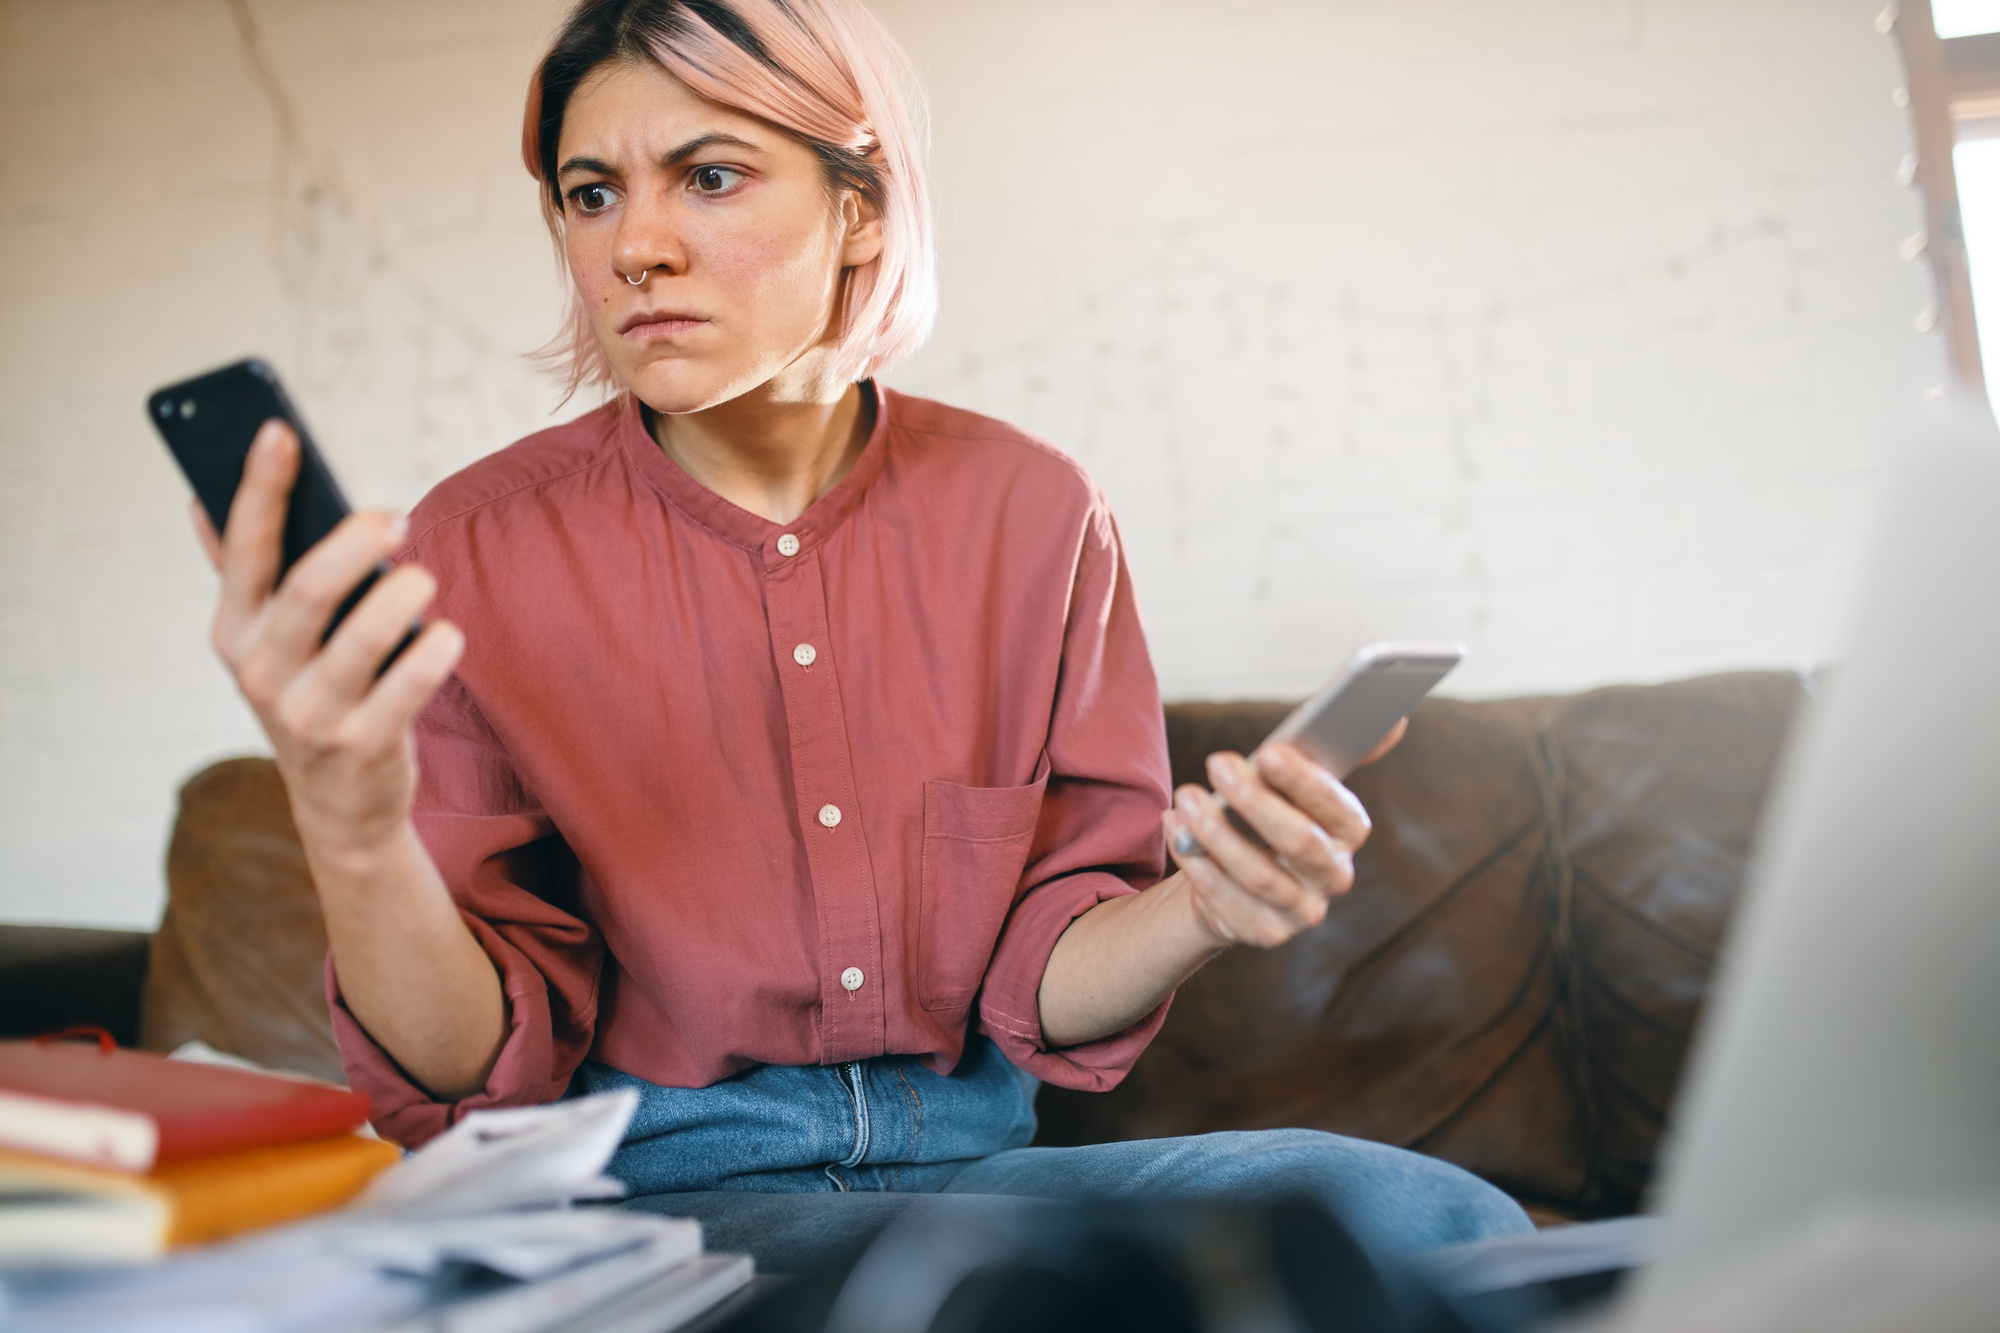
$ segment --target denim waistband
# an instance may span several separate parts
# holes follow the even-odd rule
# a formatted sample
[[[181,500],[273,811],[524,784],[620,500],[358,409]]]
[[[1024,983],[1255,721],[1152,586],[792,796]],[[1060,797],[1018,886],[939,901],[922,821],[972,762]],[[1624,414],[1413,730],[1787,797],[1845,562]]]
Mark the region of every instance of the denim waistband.
[[[729,1189],[787,1192],[868,1189],[925,1191],[938,1189],[967,1162],[1028,1144],[1035,1132],[1034,1097],[1039,1081],[1009,1063],[988,1038],[968,1035],[963,1057],[950,1076],[937,1075],[914,1057],[891,1056],[834,1066],[758,1066],[703,1089],[662,1087],[594,1061],[585,1061],[571,1083],[571,1096],[632,1087],[641,1098],[624,1142],[606,1170],[634,1194]]]

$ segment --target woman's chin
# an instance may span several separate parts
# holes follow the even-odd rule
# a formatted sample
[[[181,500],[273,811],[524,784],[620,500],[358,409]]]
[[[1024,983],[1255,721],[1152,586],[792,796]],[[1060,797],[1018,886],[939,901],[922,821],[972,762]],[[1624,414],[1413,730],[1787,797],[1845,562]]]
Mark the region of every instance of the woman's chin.
[[[771,372],[763,368],[721,367],[696,360],[675,358],[651,361],[634,368],[623,379],[635,397],[658,414],[679,415],[704,411],[741,396],[768,380]]]
[[[738,396],[749,386],[736,383],[738,378],[683,361],[652,364],[638,368],[627,381],[633,395],[657,413],[675,415],[703,411]]]

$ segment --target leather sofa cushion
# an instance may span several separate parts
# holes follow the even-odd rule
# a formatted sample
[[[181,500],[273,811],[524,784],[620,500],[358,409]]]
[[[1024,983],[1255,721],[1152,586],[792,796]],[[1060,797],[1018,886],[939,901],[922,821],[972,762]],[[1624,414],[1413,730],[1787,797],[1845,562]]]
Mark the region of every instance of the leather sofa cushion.
[[[1579,1072],[1592,1135],[1588,1150],[1600,1197],[1623,1204],[1641,1199],[1717,956],[1746,871],[1759,813],[1774,776],[1788,722],[1807,688],[1797,675],[1742,673],[1664,686],[1606,688],[1568,701],[1548,720],[1548,753],[1559,763],[1560,839],[1571,884],[1568,958]]]
[[[1374,817],[1375,833],[1357,860],[1355,887],[1321,926],[1275,951],[1232,950],[1184,986],[1162,1032],[1118,1090],[1090,1097],[1044,1088],[1040,1143],[1062,1144],[1288,1125],[1315,1127],[1415,1148],[1461,1164],[1527,1200],[1576,1213],[1624,1212],[1638,1205],[1783,737],[1804,682],[1785,673],[1742,673],[1649,687],[1623,687],[1556,699],[1425,702],[1398,750],[1351,781]],[[1213,748],[1250,749],[1282,713],[1283,705],[1169,707],[1169,734],[1176,781],[1201,781],[1200,758]]]
[[[268,758],[238,758],[219,762],[185,783],[167,857],[168,905],[154,941],[141,1004],[140,1045],[165,1052],[193,1039],[260,1064],[338,1082],[345,1079],[332,1035],[322,979],[327,937],[278,771]]]

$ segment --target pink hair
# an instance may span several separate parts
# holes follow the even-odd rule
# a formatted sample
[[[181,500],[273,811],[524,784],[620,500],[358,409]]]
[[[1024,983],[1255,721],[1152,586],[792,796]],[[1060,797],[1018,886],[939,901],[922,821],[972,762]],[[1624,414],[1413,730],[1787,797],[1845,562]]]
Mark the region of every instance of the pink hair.
[[[928,336],[936,307],[935,240],[925,181],[923,107],[918,81],[898,43],[858,0],[581,0],[530,81],[523,130],[523,160],[542,187],[543,212],[560,248],[563,229],[562,201],[554,180],[556,147],[568,98],[593,68],[615,58],[650,58],[706,100],[763,120],[812,146],[833,189],[853,189],[880,210],[883,244],[879,257],[844,273],[835,371],[845,383],[873,376],[915,351]],[[616,383],[572,283],[566,329],[543,351],[566,375],[568,389]]]

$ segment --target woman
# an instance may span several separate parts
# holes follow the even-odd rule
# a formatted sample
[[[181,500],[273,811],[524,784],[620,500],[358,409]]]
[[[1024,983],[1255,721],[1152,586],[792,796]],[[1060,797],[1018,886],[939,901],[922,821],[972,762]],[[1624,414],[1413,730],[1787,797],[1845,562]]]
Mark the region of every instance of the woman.
[[[585,0],[570,17],[531,85],[523,148],[573,283],[570,378],[616,389],[610,404],[487,458],[437,487],[406,520],[357,514],[271,587],[296,444],[273,422],[257,443],[217,558],[224,581],[214,640],[272,738],[326,916],[335,1024],[352,1081],[372,1094],[383,1131],[416,1144],[465,1111],[631,1086],[641,1107],[612,1169],[637,1193],[727,1191],[1189,1196],[1315,1190],[1383,1248],[1415,1249],[1525,1227],[1513,1202],[1461,1171],[1412,1154],[1311,1131],[1277,1131],[1060,1150],[1027,1148],[1037,1079],[1089,1090],[1113,1087],[1161,1025],[1173,988],[1225,947],[1274,946],[1321,920],[1369,826],[1352,794],[1288,746],[1210,761],[1213,783],[1283,857],[1245,841],[1197,787],[1169,796],[1159,702],[1116,532],[1103,498],[1071,461],[1003,424],[879,388],[873,377],[922,341],[933,309],[932,244],[916,129],[900,95],[901,55],[857,0]],[[384,554],[400,562],[322,646],[331,609]],[[1206,851],[1164,878],[1166,841],[1185,826]],[[377,679],[378,664],[432,601],[429,628]]]

